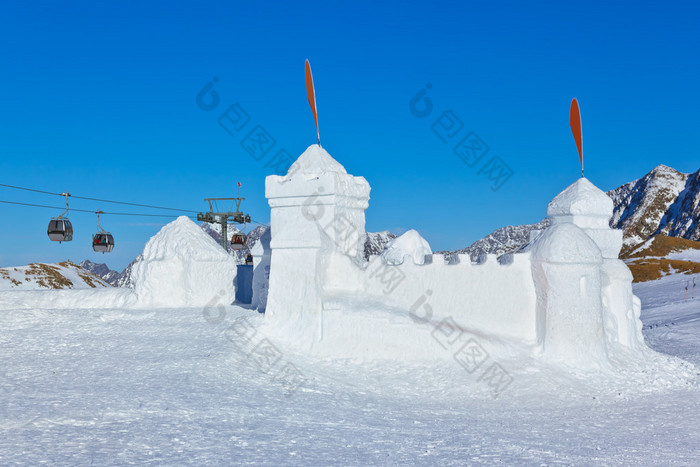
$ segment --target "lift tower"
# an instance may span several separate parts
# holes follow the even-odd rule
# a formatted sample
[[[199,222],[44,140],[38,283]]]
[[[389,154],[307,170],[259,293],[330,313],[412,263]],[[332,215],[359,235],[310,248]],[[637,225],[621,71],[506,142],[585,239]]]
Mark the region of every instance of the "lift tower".
[[[228,223],[246,224],[251,222],[250,214],[246,214],[240,211],[241,202],[246,198],[237,198],[208,198],[203,200],[209,203],[209,211],[204,213],[197,213],[197,219],[198,221],[221,225],[222,240],[221,241],[223,248],[228,252],[228,241],[227,237]],[[223,211],[219,212],[217,208],[218,202],[225,202],[231,200],[231,209],[235,203],[235,211]]]

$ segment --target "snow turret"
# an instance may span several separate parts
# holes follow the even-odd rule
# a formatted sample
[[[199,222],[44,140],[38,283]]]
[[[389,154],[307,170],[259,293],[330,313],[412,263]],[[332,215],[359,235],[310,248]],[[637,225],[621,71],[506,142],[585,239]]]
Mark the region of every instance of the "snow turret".
[[[587,179],[582,177],[568,187],[553,199],[548,205],[547,214],[552,220],[552,224],[572,223],[583,229],[586,233],[597,244],[605,258],[617,258],[622,246],[622,231],[610,229],[609,223],[613,213],[613,202],[605,193],[594,185]]]
[[[271,253],[270,278],[266,314],[272,321],[284,321],[299,329],[312,329],[315,325],[308,326],[308,322],[316,323],[322,308],[319,278],[324,277],[327,259],[332,252],[339,252],[358,261],[364,261],[365,210],[368,206],[370,187],[365,178],[352,176],[320,146],[312,145],[294,162],[285,176],[270,175],[266,179],[266,194],[271,210]]]
[[[602,256],[600,250],[590,237],[580,228],[573,224],[555,224],[540,235],[530,249],[532,260],[557,264],[602,264]]]
[[[594,185],[587,179],[582,177],[557,195],[548,205],[547,214],[552,220],[554,224],[561,223],[573,223],[582,228],[607,228],[609,220],[612,216],[614,206],[612,200],[601,190]]]
[[[531,247],[532,271],[537,297],[537,337],[546,358],[553,361],[584,366],[597,366],[606,360],[601,297],[601,266],[603,259],[599,248],[582,229],[573,223],[553,224],[539,236]]]

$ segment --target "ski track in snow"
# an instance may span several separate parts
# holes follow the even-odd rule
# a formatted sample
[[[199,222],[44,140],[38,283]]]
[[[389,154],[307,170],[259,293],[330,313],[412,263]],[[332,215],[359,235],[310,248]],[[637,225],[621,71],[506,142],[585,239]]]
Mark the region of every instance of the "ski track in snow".
[[[428,368],[342,362],[319,362],[278,346],[284,360],[294,363],[308,380],[300,389],[290,395],[273,374],[265,374],[243,350],[243,343],[226,331],[236,317],[246,317],[263,335],[262,317],[238,307],[227,307],[225,320],[204,319],[202,309],[114,310],[0,310],[0,465],[116,465],[215,465],[238,464],[287,465],[450,464],[634,464],[697,465],[700,440],[700,392],[695,385],[632,395],[629,388],[598,394],[593,386],[576,387],[564,377],[543,382],[548,390],[524,389],[534,379],[518,374],[512,388],[495,400],[454,361]],[[645,339],[652,348],[700,364],[700,301],[684,301],[685,276],[672,276],[634,287],[644,304]],[[561,392],[550,389],[561,383]]]

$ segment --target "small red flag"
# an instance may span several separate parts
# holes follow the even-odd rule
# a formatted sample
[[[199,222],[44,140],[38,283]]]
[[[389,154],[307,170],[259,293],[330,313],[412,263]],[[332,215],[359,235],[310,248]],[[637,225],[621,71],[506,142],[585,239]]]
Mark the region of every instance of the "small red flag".
[[[579,155],[582,173],[583,177],[583,168],[582,145],[582,128],[580,111],[577,99],[575,98],[571,101],[570,114],[570,124],[571,130],[575,140]]]
[[[241,187],[241,185],[242,187],[241,182],[239,182],[237,183],[238,187]]]
[[[316,102],[315,97],[315,91],[311,69],[310,64],[308,58],[305,63],[305,74],[307,93],[308,100],[313,114],[317,129],[317,134],[319,146],[320,146],[320,137],[318,121]]]

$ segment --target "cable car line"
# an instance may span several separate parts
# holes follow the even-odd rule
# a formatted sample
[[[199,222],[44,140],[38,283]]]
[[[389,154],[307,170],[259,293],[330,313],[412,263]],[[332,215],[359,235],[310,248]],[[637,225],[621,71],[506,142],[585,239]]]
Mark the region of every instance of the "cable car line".
[[[79,199],[102,202],[140,207],[175,211],[180,212],[188,212],[195,213],[199,211],[180,209],[135,203],[118,201],[72,195],[71,196],[72,198]],[[11,185],[0,183],[0,186],[4,187],[39,193],[45,194],[63,196],[58,193]]]
[[[151,217],[164,217],[169,218],[178,217],[177,215],[159,214],[128,213],[118,212],[103,212],[103,214],[114,215],[132,216]],[[17,202],[0,200],[0,203],[18,205],[36,207],[47,208],[57,210],[63,209],[59,207]],[[93,210],[87,210],[83,209],[71,208],[70,211],[82,212],[94,214],[96,212]],[[188,217],[194,217],[192,216],[185,216]]]
[[[198,211],[143,204],[110,200],[72,195],[69,196],[72,198],[93,201],[127,205],[137,207],[143,207],[147,208],[168,210],[187,213],[198,213]],[[63,194],[19,186],[0,183],[0,187],[4,187],[38,193],[59,196],[63,196]],[[105,212],[105,214],[120,215],[142,216],[149,217],[177,217],[170,215],[141,214],[131,213],[117,213]],[[48,206],[23,203],[0,201],[6,204],[17,204],[37,207],[54,208]],[[250,221],[261,226],[269,227],[269,224],[264,223],[254,220]],[[96,211],[73,209],[73,211],[94,213]],[[195,217],[189,215],[186,217]]]
[[[103,212],[103,214],[110,215],[135,216],[144,217],[161,217],[168,218],[179,217],[175,215],[161,214],[128,213],[120,212]],[[53,206],[43,205],[0,200],[0,203],[36,207],[59,210],[63,208]],[[71,208],[71,211],[90,213],[95,214],[94,210]],[[269,227],[269,225],[252,219],[251,222],[262,226]],[[194,216],[189,215],[185,216],[193,218]]]

